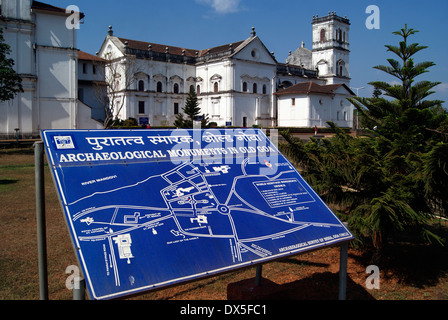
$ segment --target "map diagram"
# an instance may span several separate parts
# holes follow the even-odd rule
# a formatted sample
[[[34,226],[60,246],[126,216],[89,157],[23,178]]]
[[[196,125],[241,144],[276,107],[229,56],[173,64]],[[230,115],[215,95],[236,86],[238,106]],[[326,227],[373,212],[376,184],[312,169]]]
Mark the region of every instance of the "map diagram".
[[[192,279],[206,276],[308,250],[313,248],[351,239],[352,235],[301,177],[293,166],[276,149],[270,148],[275,151],[276,161],[258,153],[242,155],[238,161],[216,163],[207,158],[201,160],[187,159],[180,161],[142,161],[101,165],[54,165],[54,175],[63,202],[66,208],[66,216],[85,276],[89,283],[90,295],[96,299],[107,299],[150,290]],[[69,138],[59,150],[56,143],[65,139],[54,139],[55,143],[48,142],[67,157],[54,152],[49,159],[70,159],[69,150],[80,149],[75,135],[60,135]]]

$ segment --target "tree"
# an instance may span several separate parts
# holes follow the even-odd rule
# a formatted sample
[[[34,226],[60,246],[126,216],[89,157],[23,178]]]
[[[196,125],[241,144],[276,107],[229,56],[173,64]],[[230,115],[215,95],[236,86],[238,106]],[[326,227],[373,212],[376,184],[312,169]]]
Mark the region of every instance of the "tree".
[[[110,51],[105,54],[106,65],[105,63],[104,79],[106,86],[106,90],[103,83],[99,83],[96,85],[95,92],[97,98],[105,107],[105,119],[102,126],[106,129],[112,127],[119,118],[120,113],[126,102],[126,93],[133,85],[136,81],[135,75],[142,71],[135,57],[131,55],[124,55],[126,56],[116,58]]]
[[[399,57],[399,61],[388,58],[389,66],[378,66],[374,67],[400,80],[401,84],[378,81],[369,83],[376,89],[376,94],[371,98],[354,97],[349,99],[355,106],[363,118],[363,124],[370,128],[377,128],[365,137],[352,137],[330,123],[336,133],[332,139],[325,139],[320,143],[314,139],[309,143],[304,144],[291,137],[287,132],[282,133],[289,144],[284,147],[285,151],[299,165],[304,175],[327,202],[333,204],[348,221],[358,240],[370,238],[379,256],[387,243],[401,234],[414,234],[427,241],[444,241],[427,226],[436,209],[439,214],[447,213],[446,186],[448,179],[448,151],[447,142],[448,113],[440,107],[442,101],[434,100],[426,100],[438,82],[416,81],[416,77],[428,72],[428,67],[435,66],[432,62],[414,63],[414,55],[427,47],[416,44],[408,44],[408,38],[417,31],[406,26],[393,34],[403,37],[398,46],[385,45],[388,51]]]
[[[10,45],[6,44],[3,35],[3,30],[4,29],[0,28],[0,102],[9,100],[13,99],[16,94],[23,91],[22,84],[22,79],[16,72],[13,68],[14,64],[14,60],[7,56],[11,53]]]
[[[392,33],[402,37],[404,41],[400,41],[399,46],[386,45],[388,51],[394,53],[400,60],[391,59],[387,59],[389,66],[375,66],[374,68],[382,71],[396,78],[401,81],[401,85],[378,81],[369,83],[377,90],[380,90],[386,96],[393,99],[389,99],[376,97],[372,98],[356,98],[351,100],[356,100],[355,105],[364,118],[371,127],[377,126],[379,132],[387,138],[394,140],[406,147],[417,144],[421,146],[421,142],[413,139],[425,137],[416,135],[416,131],[420,131],[421,127],[428,119],[431,115],[430,109],[442,103],[444,101],[434,100],[424,100],[434,92],[430,90],[441,83],[426,81],[415,82],[415,78],[424,73],[428,72],[428,68],[434,66],[434,62],[423,62],[415,64],[413,56],[420,51],[427,48],[416,43],[410,44],[407,43],[409,37],[419,31],[408,28],[406,24],[404,29]]]
[[[202,114],[201,116],[200,113],[201,109],[200,109],[196,93],[193,87],[190,87],[189,93],[186,99],[185,107],[182,109],[186,116],[186,119],[182,113],[178,113],[175,120],[174,125],[178,128],[193,128],[194,121],[201,121],[201,128],[209,128],[209,120],[208,115]]]

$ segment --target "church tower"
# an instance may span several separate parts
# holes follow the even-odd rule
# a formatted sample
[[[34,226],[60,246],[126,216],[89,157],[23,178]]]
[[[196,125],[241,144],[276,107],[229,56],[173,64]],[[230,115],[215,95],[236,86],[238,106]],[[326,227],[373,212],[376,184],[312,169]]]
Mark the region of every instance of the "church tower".
[[[340,17],[334,11],[328,13],[328,15],[323,17],[313,16],[312,26],[313,26],[312,64],[318,72],[319,77],[327,80],[327,84],[334,84],[343,83],[350,86],[349,59],[349,34],[350,24],[349,19]]]

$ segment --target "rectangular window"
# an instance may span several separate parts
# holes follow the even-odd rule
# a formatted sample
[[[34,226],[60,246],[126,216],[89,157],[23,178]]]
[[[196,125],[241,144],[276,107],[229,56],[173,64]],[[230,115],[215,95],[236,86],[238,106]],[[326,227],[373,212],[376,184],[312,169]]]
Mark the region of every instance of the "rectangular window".
[[[295,106],[295,98],[292,98],[292,106]]]
[[[87,74],[87,64],[85,63],[83,63],[82,67],[83,65],[83,74]]]
[[[174,113],[175,115],[179,113],[179,103],[174,103]]]
[[[145,101],[139,101],[138,104],[138,113],[141,114],[145,114]]]

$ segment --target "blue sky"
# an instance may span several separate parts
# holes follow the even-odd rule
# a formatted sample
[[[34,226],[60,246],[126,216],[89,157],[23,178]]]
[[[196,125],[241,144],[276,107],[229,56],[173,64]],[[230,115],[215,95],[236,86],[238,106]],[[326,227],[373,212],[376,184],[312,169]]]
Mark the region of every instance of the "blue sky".
[[[385,44],[397,45],[400,38],[391,33],[402,28],[405,23],[421,32],[410,38],[408,42],[416,42],[430,47],[416,55],[416,62],[425,61],[432,61],[437,64],[427,73],[416,79],[442,82],[430,98],[446,100],[444,106],[448,108],[448,40],[445,33],[448,28],[448,0],[389,0],[385,1],[363,0],[276,1],[268,0],[181,0],[159,1],[130,0],[126,1],[84,0],[43,0],[43,2],[65,8],[70,5],[76,5],[85,15],[84,22],[78,31],[78,49],[94,54],[98,51],[107,33],[108,26],[112,24],[115,35],[132,39],[195,49],[204,49],[245,39],[250,35],[251,27],[255,27],[257,34],[269,50],[275,52],[276,59],[280,62],[284,62],[290,50],[295,51],[303,40],[307,48],[311,49],[312,39],[312,28],[311,23],[313,15],[323,16],[333,11],[350,19],[351,26],[350,35],[350,64],[351,86],[355,88],[366,87],[359,90],[359,96],[371,96],[373,88],[366,83],[372,81],[381,80],[390,82],[394,79],[371,67],[387,63],[386,58],[394,58],[393,54],[386,52]],[[376,5],[379,9],[379,29],[368,29],[365,24],[371,13],[366,13],[366,8],[370,5]]]

